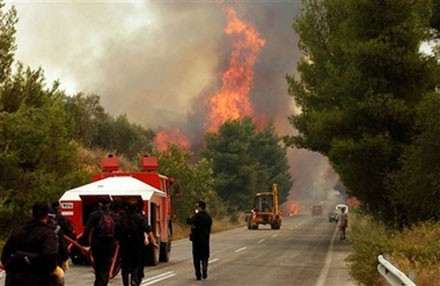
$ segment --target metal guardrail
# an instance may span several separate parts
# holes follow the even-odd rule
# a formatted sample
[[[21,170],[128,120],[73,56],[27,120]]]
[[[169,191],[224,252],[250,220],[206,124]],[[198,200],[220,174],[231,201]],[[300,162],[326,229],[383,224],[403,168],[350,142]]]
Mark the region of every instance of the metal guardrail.
[[[378,263],[377,268],[379,272],[387,281],[390,285],[395,286],[416,286],[416,284],[411,280],[402,272],[390,262],[384,258],[382,254],[378,256],[379,265]]]

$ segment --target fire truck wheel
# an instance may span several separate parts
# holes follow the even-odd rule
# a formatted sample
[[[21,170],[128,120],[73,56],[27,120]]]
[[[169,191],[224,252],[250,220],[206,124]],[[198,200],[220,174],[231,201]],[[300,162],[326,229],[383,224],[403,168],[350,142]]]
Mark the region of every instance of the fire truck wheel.
[[[278,223],[274,223],[271,225],[271,229],[276,229],[274,230],[280,229],[280,225]]]
[[[159,260],[159,249],[154,247],[152,244],[149,244],[146,248],[145,253],[146,251],[146,265],[149,266],[155,266],[158,264]]]
[[[161,242],[160,244],[160,248],[159,261],[162,262],[168,262],[169,260],[171,247],[170,242]]]
[[[250,231],[252,229],[252,225],[251,225],[250,221],[248,221],[247,226],[247,227]]]

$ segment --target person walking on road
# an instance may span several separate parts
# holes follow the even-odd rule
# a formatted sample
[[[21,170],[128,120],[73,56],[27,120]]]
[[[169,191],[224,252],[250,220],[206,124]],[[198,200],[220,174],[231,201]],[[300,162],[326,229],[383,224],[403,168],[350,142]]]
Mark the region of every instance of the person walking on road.
[[[120,247],[121,269],[122,280],[124,286],[139,286],[141,283],[144,276],[144,265],[145,263],[142,249],[151,243],[154,247],[158,247],[150,227],[147,223],[146,219],[138,210],[139,203],[137,198],[131,198],[128,202],[126,211],[121,212],[121,215],[116,223],[116,237],[119,242]]]
[[[20,227],[14,231],[7,241],[3,249],[1,257],[1,261],[6,270],[6,275],[5,286],[33,285],[34,286],[45,286],[52,285],[51,280],[53,274],[57,268],[57,260],[58,246],[55,234],[47,223],[49,219],[49,204],[39,201],[33,205],[32,212],[33,220]]]
[[[208,260],[210,256],[210,236],[212,223],[212,219],[210,215],[206,212],[206,203],[201,200],[197,202],[195,211],[196,213],[191,217],[187,219],[187,224],[191,225],[191,230],[190,239],[192,242],[192,248],[193,262],[195,271],[196,279],[199,280],[203,279],[207,279],[208,265]]]
[[[345,240],[346,238],[346,229],[348,225],[348,216],[346,212],[346,207],[345,209],[344,207],[340,209],[341,213],[338,216],[338,226],[339,230],[340,240]]]
[[[105,286],[108,284],[110,277],[110,270],[115,253],[117,242],[115,238],[115,222],[110,211],[111,200],[105,197],[100,199],[98,209],[91,213],[85,227],[83,234],[78,242],[82,245],[88,246],[90,244],[91,253],[94,263],[95,277],[94,286]],[[89,241],[90,232],[91,236],[90,243]]]

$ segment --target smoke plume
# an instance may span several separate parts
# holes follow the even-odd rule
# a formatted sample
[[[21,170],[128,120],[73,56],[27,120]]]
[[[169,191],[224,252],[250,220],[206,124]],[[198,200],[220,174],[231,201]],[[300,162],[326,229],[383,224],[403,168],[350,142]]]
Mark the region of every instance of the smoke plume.
[[[17,25],[17,60],[34,68],[43,67],[49,84],[58,78],[68,94],[80,92],[99,95],[106,111],[113,115],[126,114],[129,119],[149,128],[160,130],[179,130],[192,142],[199,143],[203,135],[207,109],[205,105],[206,99],[216,94],[222,86],[221,75],[228,67],[233,48],[231,38],[224,32],[228,21],[224,10],[228,6],[232,7],[239,19],[255,29],[264,41],[264,45],[259,52],[254,64],[252,84],[249,94],[254,114],[267,120],[274,120],[277,129],[280,134],[292,134],[294,131],[287,118],[295,109],[294,101],[288,96],[285,76],[295,74],[296,64],[300,57],[297,46],[298,38],[292,27],[294,17],[300,12],[300,1],[252,1],[223,3],[215,1],[123,1],[100,1],[96,2],[80,1],[41,2],[33,1],[7,1],[7,6],[16,5],[20,21]],[[313,203],[326,200],[338,180],[325,158],[317,154],[303,150],[291,149],[289,153],[289,160],[295,184],[290,194],[292,200],[304,200],[312,198]]]

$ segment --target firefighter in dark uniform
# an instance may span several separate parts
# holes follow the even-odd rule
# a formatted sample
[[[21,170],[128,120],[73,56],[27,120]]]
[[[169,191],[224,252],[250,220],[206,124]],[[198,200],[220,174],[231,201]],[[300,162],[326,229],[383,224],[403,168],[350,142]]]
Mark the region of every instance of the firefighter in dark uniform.
[[[139,201],[135,198],[130,198],[128,201],[126,210],[122,212],[116,223],[116,237],[119,242],[120,247],[121,269],[122,280],[124,286],[136,286],[140,285],[144,276],[144,267],[145,261],[143,248],[151,243],[156,249],[158,246],[150,227],[147,223],[146,219],[139,211]]]
[[[33,220],[15,230],[7,241],[3,249],[1,259],[2,263],[6,270],[6,277],[5,286],[31,285],[36,286],[46,286],[51,285],[51,276],[57,268],[57,260],[58,246],[54,232],[47,223],[49,218],[49,205],[44,202],[36,202],[33,206],[32,210]]]
[[[212,219],[210,215],[206,212],[206,203],[203,201],[197,201],[195,213],[192,217],[187,219],[187,223],[191,225],[191,230],[190,239],[192,242],[192,246],[193,262],[195,271],[196,279],[199,280],[207,278],[208,261],[210,254],[210,236],[212,223]]]
[[[113,258],[115,253],[117,242],[113,234],[101,235],[99,229],[100,222],[104,214],[112,215],[110,210],[111,200],[105,197],[100,199],[98,209],[91,213],[87,222],[83,234],[79,240],[79,244],[87,246],[90,244],[92,258],[95,265],[94,269],[95,273],[95,277],[94,286],[105,286],[108,284],[110,277],[110,270]],[[90,232],[92,233],[90,243],[89,240]],[[113,231],[114,232],[115,223],[113,220]]]
[[[50,209],[49,214],[49,219],[47,223],[51,228],[54,232],[57,240],[58,246],[57,265],[63,269],[65,272],[68,268],[68,263],[69,255],[68,251],[67,242],[64,237],[64,234],[62,228],[57,222],[55,219],[56,217],[55,211],[54,209]]]

